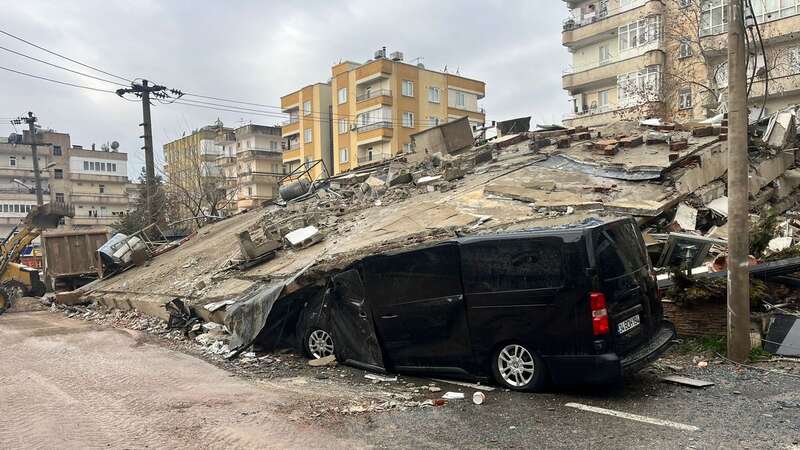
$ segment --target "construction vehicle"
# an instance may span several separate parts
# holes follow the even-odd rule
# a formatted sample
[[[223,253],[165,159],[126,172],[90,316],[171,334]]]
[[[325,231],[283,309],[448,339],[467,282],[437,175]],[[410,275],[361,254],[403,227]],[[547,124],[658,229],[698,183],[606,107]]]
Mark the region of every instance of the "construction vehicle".
[[[56,228],[64,217],[74,217],[74,210],[62,203],[34,206],[23,220],[20,227],[16,227],[9,236],[0,245],[0,314],[10,307],[14,300],[27,295],[42,296],[45,291],[45,286],[41,279],[38,269],[32,268],[19,263],[22,251],[34,241],[45,229]]]

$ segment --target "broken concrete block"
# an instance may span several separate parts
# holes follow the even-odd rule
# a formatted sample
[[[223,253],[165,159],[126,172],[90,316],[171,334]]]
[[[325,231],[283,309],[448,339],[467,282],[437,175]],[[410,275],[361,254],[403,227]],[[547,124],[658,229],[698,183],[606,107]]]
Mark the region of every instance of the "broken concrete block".
[[[378,188],[385,187],[386,183],[382,180],[381,179],[374,176],[370,176],[363,182],[366,184],[373,188],[373,189]]]
[[[63,305],[70,306],[82,304],[89,303],[89,299],[82,299],[82,292],[78,291],[70,291],[68,292],[57,292],[55,295],[55,303]]]
[[[487,150],[489,151],[485,151],[478,153],[476,153],[474,158],[475,164],[476,165],[491,161],[493,158],[493,154],[491,150]]]
[[[676,231],[692,231],[696,230],[696,227],[698,211],[694,208],[685,203],[681,203],[678,207],[674,219],[674,224],[678,226]]]
[[[632,136],[623,138],[619,140],[619,144],[624,148],[631,148],[639,146],[643,144],[643,137],[640,135],[636,136]]]
[[[407,184],[413,182],[412,174],[404,170],[403,172],[395,174],[393,178],[391,177],[389,178],[389,182],[388,184],[390,187],[402,184]]]
[[[440,175],[437,176],[427,176],[419,178],[416,182],[417,187],[418,186],[422,186],[431,185],[436,183],[442,180],[443,177]]]
[[[603,148],[603,154],[606,156],[613,156],[617,154],[619,150],[619,146],[615,144],[616,145],[608,145]]]
[[[558,139],[557,144],[557,148],[569,148],[570,146],[570,142],[571,142],[569,137],[563,137]]]
[[[678,153],[669,153],[668,156],[668,161],[671,162],[677,161],[680,157],[680,154]]]
[[[587,140],[591,139],[591,134],[588,132],[583,132],[579,133],[576,133],[572,135],[572,139],[575,141],[580,141]]]
[[[336,362],[336,357],[333,355],[329,355],[321,358],[313,359],[308,361],[308,365],[312,367],[320,367],[332,365]]]
[[[291,246],[295,248],[304,248],[314,244],[322,240],[323,236],[317,228],[313,226],[309,226],[295,230],[289,233],[284,237]]]
[[[615,146],[619,143],[618,142],[617,140],[605,139],[607,140],[600,140],[595,142],[594,145],[593,149],[599,151],[603,151],[609,146]]]
[[[648,132],[645,137],[645,143],[648,145],[662,144],[667,143],[669,139],[669,135],[665,133],[657,132]]]
[[[464,171],[459,167],[454,166],[450,166],[445,169],[443,173],[444,180],[449,182],[458,179],[463,178],[465,175]]]

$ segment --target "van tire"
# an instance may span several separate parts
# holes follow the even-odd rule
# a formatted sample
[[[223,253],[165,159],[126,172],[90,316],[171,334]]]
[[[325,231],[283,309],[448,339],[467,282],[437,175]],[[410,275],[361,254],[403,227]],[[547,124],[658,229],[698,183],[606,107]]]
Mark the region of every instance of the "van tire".
[[[335,350],[333,339],[329,331],[318,328],[312,328],[306,333],[304,341],[304,349],[308,357],[312,359],[318,359],[325,356],[334,355],[334,348]]]
[[[494,353],[491,363],[493,375],[498,384],[511,390],[540,392],[546,387],[548,378],[547,371],[543,360],[539,355],[522,344],[516,343],[506,343],[498,348]]]

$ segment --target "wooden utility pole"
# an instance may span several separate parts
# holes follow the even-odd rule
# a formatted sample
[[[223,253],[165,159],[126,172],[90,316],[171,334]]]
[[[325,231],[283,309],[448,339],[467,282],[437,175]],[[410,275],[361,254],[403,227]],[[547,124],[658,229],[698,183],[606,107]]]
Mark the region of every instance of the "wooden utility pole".
[[[729,128],[728,151],[728,232],[729,236],[728,251],[728,271],[727,298],[728,314],[727,347],[729,359],[743,363],[748,357],[751,346],[749,334],[750,328],[749,281],[748,258],[749,251],[748,158],[748,124],[745,32],[743,16],[743,0],[730,0],[728,25],[729,111],[728,124]]]
[[[157,97],[158,93],[167,89],[166,87],[157,85],[149,85],[148,80],[142,80],[141,84],[132,83],[131,88],[119,89],[115,92],[121,97],[125,94],[132,93],[141,98],[142,102],[143,116],[143,121],[140,125],[143,129],[144,134],[140,137],[144,139],[144,146],[146,170],[146,185],[145,190],[147,213],[150,223],[155,222],[157,217],[154,204],[153,197],[155,193],[155,175],[152,134],[152,127],[150,109],[150,94],[154,92]]]
[[[29,137],[31,148],[35,185],[35,191],[37,206],[43,206],[43,195],[41,183],[41,177],[36,139],[36,134],[35,125],[37,118],[32,112],[28,112],[27,116],[22,117],[17,121],[27,123],[29,128]]]

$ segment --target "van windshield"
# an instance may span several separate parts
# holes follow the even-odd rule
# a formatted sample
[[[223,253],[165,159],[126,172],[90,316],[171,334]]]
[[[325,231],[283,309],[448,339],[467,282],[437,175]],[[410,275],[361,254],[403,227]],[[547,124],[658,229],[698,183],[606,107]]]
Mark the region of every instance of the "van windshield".
[[[597,236],[595,252],[598,266],[602,273],[602,277],[607,280],[617,278],[631,273],[641,268],[647,264],[647,256],[642,246],[634,223],[624,223],[617,226],[600,229]]]

